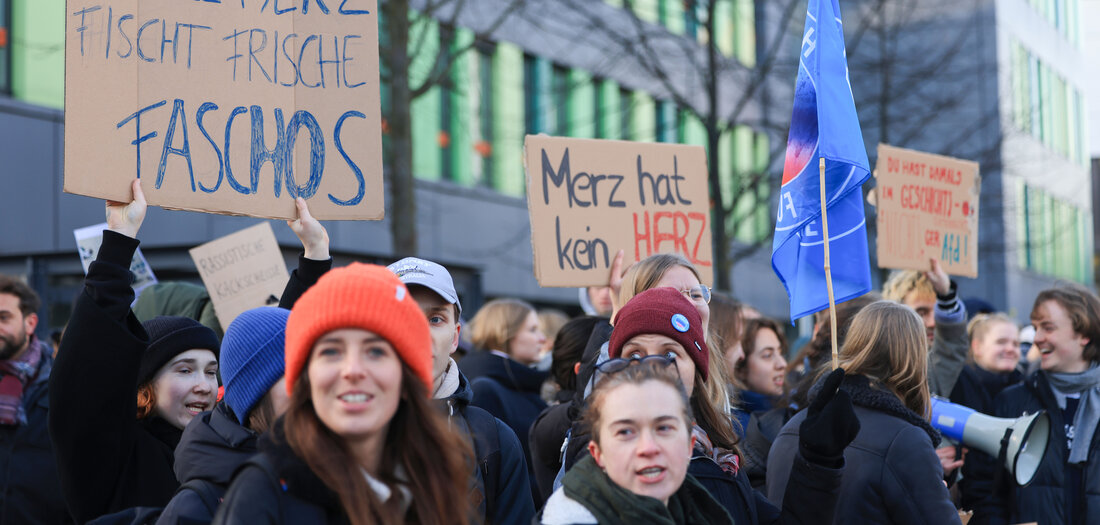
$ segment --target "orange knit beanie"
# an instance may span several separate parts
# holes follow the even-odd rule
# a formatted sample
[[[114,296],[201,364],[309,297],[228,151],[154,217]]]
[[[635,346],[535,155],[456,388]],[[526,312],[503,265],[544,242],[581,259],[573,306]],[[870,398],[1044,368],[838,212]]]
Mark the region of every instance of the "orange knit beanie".
[[[309,356],[316,340],[330,331],[346,328],[358,328],[372,332],[388,341],[394,348],[398,356],[424,383],[427,391],[431,393],[433,381],[430,328],[424,315],[399,278],[385,267],[360,263],[353,263],[348,266],[334,269],[326,273],[298,299],[290,313],[286,328],[286,388],[289,396]]]

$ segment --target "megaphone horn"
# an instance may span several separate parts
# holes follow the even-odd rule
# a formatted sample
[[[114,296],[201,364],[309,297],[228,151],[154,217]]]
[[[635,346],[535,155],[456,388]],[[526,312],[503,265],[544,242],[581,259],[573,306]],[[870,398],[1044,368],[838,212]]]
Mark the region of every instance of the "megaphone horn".
[[[1001,457],[1003,447],[1004,465],[1020,487],[1029,483],[1040,465],[1048,444],[1050,433],[1050,419],[1045,411],[1024,415],[1018,418],[997,418],[976,411],[967,407],[933,397],[931,424],[949,438],[994,457]]]

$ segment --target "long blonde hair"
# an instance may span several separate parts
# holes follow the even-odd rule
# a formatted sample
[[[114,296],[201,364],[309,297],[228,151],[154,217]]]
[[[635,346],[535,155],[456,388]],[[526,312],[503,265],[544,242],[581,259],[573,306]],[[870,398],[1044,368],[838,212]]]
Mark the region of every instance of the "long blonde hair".
[[[703,427],[710,427],[711,433],[718,434],[710,438],[724,448],[736,450],[737,437],[732,428],[732,420],[728,416],[731,412],[731,408],[737,401],[728,388],[730,374],[720,351],[716,350],[721,344],[713,344],[712,329],[708,326],[706,337],[707,345],[710,352],[708,363],[708,381],[700,381],[697,374],[696,391],[702,391],[704,400],[710,406],[697,406],[696,414]],[[678,254],[654,254],[632,265],[624,275],[619,295],[619,306],[624,305],[637,294],[655,287],[667,271],[678,266],[684,267],[693,273],[697,280],[702,281],[698,271],[690,261]]]
[[[839,357],[839,364],[848,374],[865,376],[890,391],[900,399],[906,407],[925,418],[929,417],[930,397],[927,379],[928,373],[928,346],[923,322],[912,309],[897,302],[882,300],[868,305],[858,312],[853,319]]]

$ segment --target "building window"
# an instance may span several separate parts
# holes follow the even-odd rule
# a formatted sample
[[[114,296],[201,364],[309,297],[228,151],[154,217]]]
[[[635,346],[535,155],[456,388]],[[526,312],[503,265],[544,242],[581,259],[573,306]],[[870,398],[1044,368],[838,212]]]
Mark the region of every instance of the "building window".
[[[4,84],[4,91],[11,93],[16,99],[35,104],[60,109],[64,107],[65,2],[58,0],[47,1],[39,0],[3,0],[0,4],[4,19],[4,42],[0,75]]]

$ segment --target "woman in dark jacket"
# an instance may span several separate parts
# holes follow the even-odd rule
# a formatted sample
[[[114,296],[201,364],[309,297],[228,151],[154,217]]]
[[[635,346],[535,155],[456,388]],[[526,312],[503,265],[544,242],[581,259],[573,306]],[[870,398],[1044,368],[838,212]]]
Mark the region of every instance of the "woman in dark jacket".
[[[109,513],[140,506],[162,507],[170,500],[178,486],[173,469],[173,452],[183,429],[195,415],[212,408],[216,399],[219,342],[214,332],[191,319],[180,317],[158,317],[140,324],[129,308],[134,299],[129,264],[138,244],[136,237],[147,208],[139,181],[132,184],[133,200],[130,204],[107,202],[107,223],[99,253],[89,269],[82,292],[77,299],[50,378],[50,402],[49,425],[65,500],[74,519],[80,524]]]
[[[788,347],[786,339],[778,324],[773,320],[761,318],[747,320],[742,333],[741,344],[743,355],[734,365],[733,374],[743,388],[740,392],[741,405],[738,409],[737,415],[741,430],[747,428],[750,416],[756,413],[762,413],[772,409],[784,394],[785,380],[787,373],[787,364],[785,357]]]
[[[992,415],[995,411],[994,399],[1005,388],[1020,383],[1023,379],[1018,331],[1014,322],[1003,313],[978,314],[968,323],[968,332],[970,339],[970,361],[961,373],[951,393],[950,401],[973,409],[982,413]],[[990,468],[995,462],[993,458],[978,450],[970,449],[966,461],[961,468],[963,477],[959,480],[960,504],[962,509],[974,509],[984,495],[989,494],[996,469]]]
[[[471,404],[488,412],[508,425],[520,440],[527,463],[533,498],[537,498],[537,485],[529,442],[530,427],[547,405],[540,396],[541,387],[549,374],[531,367],[538,361],[539,352],[546,339],[539,326],[537,314],[534,308],[525,302],[513,299],[497,299],[484,304],[471,321],[471,340],[475,347],[483,349],[459,360],[459,368],[470,380],[474,396]]]
[[[944,474],[935,450],[940,434],[926,421],[929,408],[927,341],[921,320],[912,309],[891,301],[880,301],[865,307],[855,316],[840,354],[840,364],[849,374],[840,388],[850,395],[860,422],[860,432],[844,452],[845,468],[834,523],[919,524],[940,524],[959,523],[959,517],[942,480]],[[808,416],[803,412],[794,416],[784,427],[774,442],[768,459],[767,488],[769,499],[778,503],[783,501],[788,478],[795,461],[793,450],[798,439],[806,439],[805,429],[799,427]]]
[[[432,370],[431,340],[428,322],[414,299],[396,275],[384,267],[354,263],[328,272],[296,302],[288,320],[286,335],[286,384],[291,398],[287,412],[259,442],[261,454],[238,472],[213,523],[379,523],[466,524],[474,512],[469,502],[469,464],[474,460],[468,443],[431,402]]]

